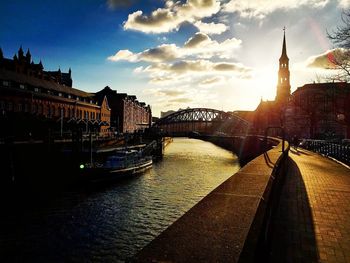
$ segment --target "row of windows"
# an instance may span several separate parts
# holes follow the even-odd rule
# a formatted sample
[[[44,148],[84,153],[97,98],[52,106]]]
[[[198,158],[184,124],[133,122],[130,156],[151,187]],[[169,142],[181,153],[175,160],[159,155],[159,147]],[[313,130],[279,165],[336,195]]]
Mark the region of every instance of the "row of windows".
[[[7,81],[2,81],[2,85],[5,87],[15,87],[24,90],[33,91],[37,93],[41,93],[50,95],[57,96],[70,99],[74,99],[78,101],[86,102],[92,104],[97,104],[98,103],[88,98],[81,97],[74,95],[66,93],[60,92],[42,88],[34,87],[23,84],[11,83],[13,82]]]
[[[73,108],[67,109],[61,107],[49,106],[47,107],[42,104],[38,104],[34,103],[35,104],[23,103],[15,103],[11,101],[4,101],[0,100],[0,110],[31,113],[41,115],[46,115],[49,117],[56,117],[73,118],[73,117],[82,119],[95,120],[101,120],[101,113],[95,112],[91,112],[84,110],[79,109],[75,110]]]

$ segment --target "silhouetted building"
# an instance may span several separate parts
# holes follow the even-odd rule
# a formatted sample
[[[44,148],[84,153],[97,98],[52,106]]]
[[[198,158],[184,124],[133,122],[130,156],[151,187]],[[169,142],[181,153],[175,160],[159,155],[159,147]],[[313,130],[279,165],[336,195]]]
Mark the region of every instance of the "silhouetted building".
[[[152,114],[150,106],[145,104],[144,102],[139,102],[135,96],[124,93],[119,93],[115,90],[113,90],[107,86],[105,88],[95,94],[97,98],[101,98],[106,96],[109,102],[111,109],[111,125],[116,131],[124,133],[130,133],[150,127],[152,122]]]
[[[334,83],[320,83],[306,84],[290,94],[291,90],[290,82],[289,61],[287,54],[285,32],[283,38],[282,53],[279,62],[277,93],[276,97],[274,101],[261,101],[254,112],[254,132],[263,135],[268,127],[275,127],[269,130],[268,135],[276,136],[281,134],[281,129],[277,127],[284,127],[287,137],[291,138],[296,135],[299,138],[328,139],[341,139],[350,137],[350,84],[342,82]],[[247,120],[253,116],[241,113],[241,116]]]
[[[51,133],[61,133],[77,129],[83,131],[92,131],[104,133],[109,132],[110,114],[107,98],[95,98],[94,94],[89,93],[76,89],[72,88],[71,70],[67,73],[62,73],[60,69],[57,71],[45,71],[41,61],[37,65],[32,61],[30,51],[28,51],[25,56],[21,47],[13,59],[4,58],[0,48],[0,118],[1,126],[0,137],[10,136],[25,137],[29,136],[38,137],[46,136],[48,131]]]
[[[337,83],[320,83],[306,84],[293,92],[291,100],[286,108],[285,117],[286,122],[285,123],[287,133],[291,136],[295,135],[300,138],[329,139],[341,139],[350,137],[350,132],[349,123],[345,123],[349,117],[350,109],[350,83],[339,82]]]
[[[278,82],[277,87],[277,94],[275,100],[278,104],[285,105],[287,104],[291,93],[290,78],[289,63],[289,59],[287,55],[286,43],[285,36],[285,30],[284,32],[282,49],[282,53],[280,58],[279,61]]]
[[[281,135],[281,129],[276,127],[282,127],[284,120],[284,115],[283,113],[290,97],[291,88],[290,83],[289,60],[287,53],[285,34],[285,31],[283,37],[282,51],[281,56],[279,60],[279,68],[278,75],[277,92],[276,97],[274,101],[261,101],[255,111],[254,122],[254,127],[255,131],[259,134],[264,134],[267,128],[270,126],[269,135]]]

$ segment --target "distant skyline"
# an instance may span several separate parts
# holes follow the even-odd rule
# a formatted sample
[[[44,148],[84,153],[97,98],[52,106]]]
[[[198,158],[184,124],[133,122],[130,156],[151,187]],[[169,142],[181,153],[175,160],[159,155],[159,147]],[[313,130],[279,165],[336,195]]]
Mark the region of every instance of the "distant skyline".
[[[152,106],[153,115],[159,116],[161,111],[175,110],[188,107],[208,107],[226,111],[241,110],[255,110],[261,98],[273,100],[276,93],[278,66],[278,60],[281,55],[284,25],[286,29],[287,54],[290,60],[291,81],[292,91],[304,84],[316,81],[327,74],[327,53],[334,47],[327,37],[327,31],[332,32],[337,25],[341,25],[341,11],[350,9],[350,0],[285,0],[281,1],[267,0],[187,0],[179,1],[157,0],[124,0],[46,1],[33,0],[29,1],[0,1],[0,45],[5,57],[13,57],[21,45],[26,53],[29,47],[35,63],[41,59],[46,70],[56,70],[60,67],[65,72],[72,68],[73,87],[90,92],[96,92],[108,85],[114,90],[132,95]]]

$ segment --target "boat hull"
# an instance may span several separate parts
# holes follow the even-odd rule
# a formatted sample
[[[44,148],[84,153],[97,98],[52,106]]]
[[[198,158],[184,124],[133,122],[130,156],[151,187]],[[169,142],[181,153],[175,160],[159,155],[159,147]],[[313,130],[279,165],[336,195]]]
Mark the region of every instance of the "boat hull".
[[[86,168],[83,174],[84,178],[91,182],[99,182],[124,178],[144,172],[152,167],[152,160],[147,161],[147,162],[133,166],[121,169],[107,168],[102,167],[100,168]]]

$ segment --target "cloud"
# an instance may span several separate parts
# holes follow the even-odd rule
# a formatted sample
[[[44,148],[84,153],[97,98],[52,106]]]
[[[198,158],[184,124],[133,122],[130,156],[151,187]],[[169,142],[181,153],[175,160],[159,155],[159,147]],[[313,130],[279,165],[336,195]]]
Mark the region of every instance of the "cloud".
[[[182,23],[187,22],[193,23],[203,18],[212,16],[213,15],[220,11],[220,2],[217,0],[187,0],[184,4],[179,1],[175,2],[169,0],[165,0],[165,8],[159,8],[155,10],[149,15],[144,15],[142,11],[139,10],[129,15],[127,21],[124,22],[124,30],[134,30],[146,33],[160,33],[173,31],[178,29]]]
[[[174,44],[163,44],[154,48],[145,50],[138,53],[134,53],[128,50],[120,50],[114,55],[108,57],[107,59],[114,62],[121,61],[138,62],[142,61],[154,63],[172,61],[189,57],[196,57],[208,59],[216,56],[220,58],[233,58],[235,52],[241,45],[242,41],[235,38],[228,39],[220,43],[211,39],[208,35],[198,32],[192,37],[186,41],[183,47],[179,47]]]
[[[220,76],[219,77],[215,76],[217,77],[212,77],[206,78],[201,81],[200,81],[199,85],[201,86],[205,86],[205,87],[217,85],[222,84],[224,81],[224,77]]]
[[[155,48],[149,49],[139,53],[134,53],[128,50],[122,50],[118,51],[115,55],[111,56],[110,55],[107,59],[114,62],[119,61],[126,60],[124,61],[135,62],[143,61],[150,62],[161,62],[173,60],[179,57],[180,55],[178,49],[178,47],[174,44],[163,44]]]
[[[334,63],[333,63],[337,58],[341,58],[344,54],[348,54],[349,52],[348,50],[342,49],[338,48],[340,49],[336,49],[328,50],[321,54],[314,56],[309,57],[306,61],[306,67],[312,68],[329,69],[335,69],[336,67]]]
[[[185,94],[184,93],[183,91],[177,90],[162,90],[161,93],[167,96],[175,97],[181,95]]]
[[[223,11],[228,12],[235,12],[239,13],[243,17],[256,18],[261,19],[273,12],[277,10],[282,10],[280,9],[287,10],[294,9],[298,8],[302,6],[307,6],[313,8],[323,8],[330,0],[285,0],[281,1],[271,0],[249,0],[243,1],[231,0],[223,6]],[[348,1],[346,0],[340,0],[343,1]]]
[[[141,60],[151,62],[157,62],[168,61],[173,60],[179,57],[179,53],[178,48],[175,44],[164,44],[160,46],[158,46],[158,47],[146,50],[138,54],[139,60]]]
[[[168,101],[171,103],[188,103],[193,101],[192,99],[188,98],[178,98],[176,99],[172,99]]]
[[[135,54],[128,50],[119,50],[116,54],[107,58],[108,60],[116,62],[117,61],[125,60],[131,62],[137,62],[138,60],[137,56]]]
[[[184,47],[189,48],[193,48],[198,46],[206,42],[211,42],[211,40],[208,35],[207,35],[203,33],[199,32],[197,33],[187,41],[185,42]]]
[[[185,94],[185,91],[178,89],[166,89],[153,88],[149,89],[146,89],[145,92],[153,96],[162,97],[166,96],[173,97],[181,96]]]
[[[199,21],[198,21],[193,24],[201,31],[199,32],[205,33],[210,35],[215,34],[220,34],[226,31],[228,28],[229,27],[222,23],[216,23],[212,22],[210,23],[206,23]]]
[[[342,8],[349,8],[350,6],[350,1],[348,0],[340,0],[339,2],[339,6]]]
[[[251,70],[250,68],[246,67],[239,63],[232,63],[224,62],[226,63],[218,62],[212,62],[208,60],[185,60],[169,64],[164,63],[160,63],[148,66],[142,71],[147,72],[153,72],[158,73],[164,75],[164,72],[179,75],[183,75],[189,73],[215,73],[213,72],[230,73],[245,74],[250,72]]]

